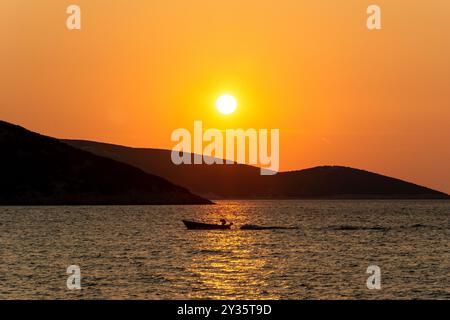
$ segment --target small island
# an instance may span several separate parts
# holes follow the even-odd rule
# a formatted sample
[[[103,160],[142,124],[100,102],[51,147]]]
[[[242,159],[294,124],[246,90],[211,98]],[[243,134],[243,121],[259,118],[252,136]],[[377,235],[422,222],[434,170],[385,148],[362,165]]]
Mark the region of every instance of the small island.
[[[211,199],[450,199],[448,194],[409,182],[364,170],[342,166],[330,165],[279,173],[272,176],[261,176],[259,168],[243,164],[227,165],[214,164],[184,165],[174,165],[171,160],[171,150],[134,148],[90,141],[70,140],[63,140],[68,144],[101,156],[109,157],[137,167],[149,173],[163,177],[174,183],[185,187],[195,193]]]

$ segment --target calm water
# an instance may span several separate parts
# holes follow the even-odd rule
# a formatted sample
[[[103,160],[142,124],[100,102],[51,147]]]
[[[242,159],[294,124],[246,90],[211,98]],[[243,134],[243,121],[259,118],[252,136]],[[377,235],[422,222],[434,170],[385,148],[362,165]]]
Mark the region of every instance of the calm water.
[[[204,298],[293,299],[355,299],[405,298],[450,299],[450,201],[221,201],[215,206],[58,207],[0,207],[0,298],[49,299],[53,298],[160,299]],[[239,226],[245,223],[299,227],[289,230],[243,231],[237,229],[230,231],[186,231],[180,219],[187,218],[214,222],[223,217]],[[73,292],[66,289],[66,268],[73,264],[81,266],[82,290]],[[382,268],[382,290],[370,290],[366,289],[367,267],[374,264]]]

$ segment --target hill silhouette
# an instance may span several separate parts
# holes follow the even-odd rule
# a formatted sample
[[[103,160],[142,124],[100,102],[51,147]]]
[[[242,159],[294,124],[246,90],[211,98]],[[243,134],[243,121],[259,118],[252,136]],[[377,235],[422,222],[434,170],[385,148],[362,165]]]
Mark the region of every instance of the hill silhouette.
[[[0,205],[82,205],[119,204],[124,205],[147,204],[210,204],[210,201],[192,194],[184,188],[174,185],[165,179],[148,173],[124,163],[90,153],[70,146],[56,139],[37,134],[15,125],[0,120],[0,147],[1,151],[0,164]]]
[[[290,172],[282,172],[272,176],[261,176],[259,168],[242,164],[226,165],[208,165],[204,164],[196,165],[174,165],[171,161],[171,150],[133,148],[97,142],[76,140],[63,140],[68,144],[99,155],[107,157],[133,165],[149,173],[157,174],[189,189],[193,192],[212,199],[230,198],[263,199],[337,198],[344,198],[353,199],[358,198],[397,199],[441,199],[450,198],[447,194],[411,183],[367,171],[341,166],[325,166]]]

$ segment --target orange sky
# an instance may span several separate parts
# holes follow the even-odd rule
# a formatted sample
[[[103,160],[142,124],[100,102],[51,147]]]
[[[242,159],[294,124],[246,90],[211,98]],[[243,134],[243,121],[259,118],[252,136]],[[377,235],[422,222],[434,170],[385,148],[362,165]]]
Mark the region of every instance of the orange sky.
[[[143,1],[71,0],[5,0],[0,2],[0,118],[52,136],[103,141],[132,146],[171,148],[170,134],[176,128],[192,128],[194,120],[203,120],[206,128],[280,128],[281,143],[280,162],[282,171],[326,164],[347,165],[389,175],[450,192],[450,22],[450,2],[439,0],[377,0],[373,1],[355,0],[157,0]],[[214,105],[215,99],[223,92],[234,94],[240,103],[237,112],[230,116],[218,115]],[[382,31],[369,31],[366,27],[366,7],[374,2],[382,7]],[[72,3],[80,5],[82,12],[82,31],[66,30],[66,7]]]

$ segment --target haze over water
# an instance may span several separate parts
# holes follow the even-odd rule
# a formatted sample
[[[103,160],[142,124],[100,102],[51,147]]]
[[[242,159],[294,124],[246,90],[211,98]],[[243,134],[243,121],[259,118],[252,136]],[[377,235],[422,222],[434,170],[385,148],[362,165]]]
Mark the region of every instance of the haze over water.
[[[248,299],[404,299],[409,298],[450,299],[449,271],[450,267],[450,201],[350,201],[328,200],[324,201],[220,201],[213,206],[41,207],[0,207],[0,299],[69,299],[73,298],[100,299],[195,299],[199,298]],[[214,222],[224,218],[234,223],[236,228],[230,231],[187,231],[180,219]],[[66,287],[68,265],[80,265],[82,291],[69,291]],[[378,265],[382,272],[382,290],[368,290],[366,285],[368,265]],[[269,226],[287,226],[298,228],[283,230],[239,230],[240,225],[248,223]]]

